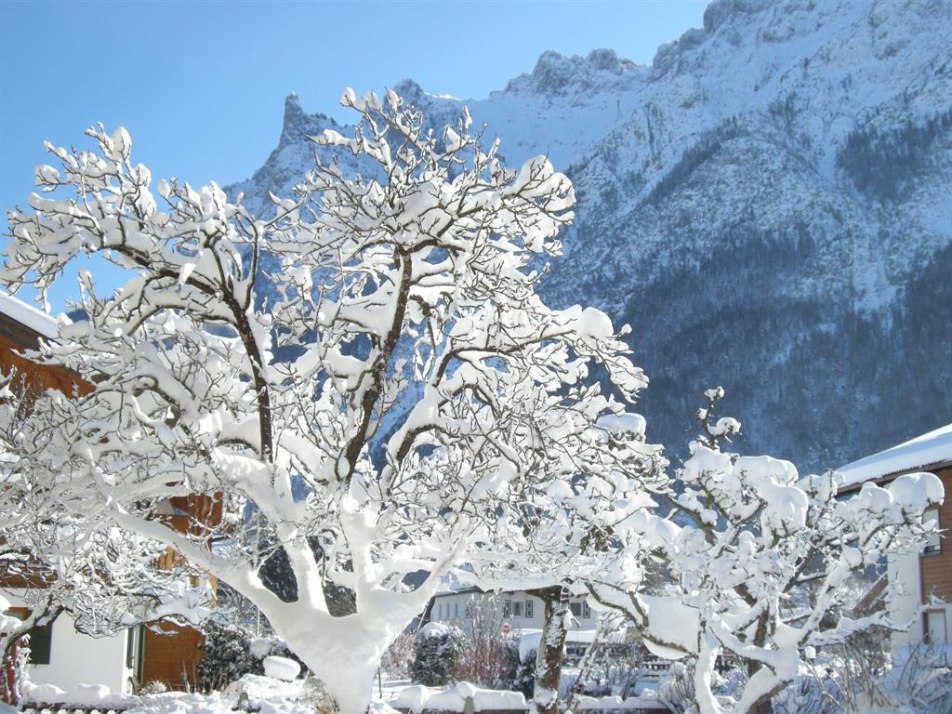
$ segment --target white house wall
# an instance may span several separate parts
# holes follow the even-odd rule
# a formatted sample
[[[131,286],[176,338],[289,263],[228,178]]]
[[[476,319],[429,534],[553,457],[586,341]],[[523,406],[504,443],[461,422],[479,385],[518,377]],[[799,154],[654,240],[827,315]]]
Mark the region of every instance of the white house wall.
[[[130,693],[132,670],[125,666],[127,635],[126,631],[112,637],[94,638],[77,632],[71,618],[64,614],[57,618],[53,625],[49,665],[31,665],[29,673],[32,682],[36,684],[53,684],[68,692],[78,684],[100,684],[108,686],[112,692]]]
[[[537,630],[542,628],[544,623],[544,603],[541,599],[523,592],[506,593],[502,594],[463,592],[461,593],[443,593],[435,596],[430,614],[430,621],[448,625],[455,625],[469,635],[467,607],[480,601],[495,598],[496,605],[502,613],[505,607],[505,601],[509,601],[509,617],[501,618],[504,623],[508,624],[511,632],[517,634],[523,630]],[[573,599],[573,603],[580,611],[580,616],[573,617],[572,630],[590,630],[595,628],[597,619],[587,606],[583,606],[581,599]],[[532,616],[526,616],[527,602],[531,603]]]
[[[919,644],[922,640],[921,608],[921,583],[918,552],[891,556],[888,560],[888,577],[890,582],[900,585],[894,591],[888,604],[891,622],[901,629],[892,634],[892,648],[896,650],[907,646]]]
[[[126,666],[126,647],[128,630],[110,637],[95,638],[77,632],[72,619],[65,612],[55,620],[52,627],[49,664],[35,664],[29,666],[29,677],[33,684],[52,684],[68,692],[78,684],[100,684],[108,686],[112,692],[131,693],[133,670]],[[4,591],[12,605],[23,605],[24,601],[17,597],[19,591]]]

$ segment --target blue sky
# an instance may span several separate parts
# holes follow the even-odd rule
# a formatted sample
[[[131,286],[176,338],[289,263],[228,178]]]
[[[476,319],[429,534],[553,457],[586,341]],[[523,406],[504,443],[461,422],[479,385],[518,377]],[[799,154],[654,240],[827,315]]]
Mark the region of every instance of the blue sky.
[[[706,0],[688,0],[452,2],[357,1],[349,2],[177,2],[31,2],[0,0],[0,24],[5,30],[0,49],[0,94],[5,108],[0,113],[0,208],[22,205],[33,187],[32,167],[47,160],[41,144],[47,139],[59,145],[82,145],[84,128],[100,120],[109,128],[124,124],[133,136],[133,157],[151,167],[154,178],[174,176],[197,184],[215,180],[223,185],[246,177],[259,167],[278,141],[285,95],[296,90],[304,109],[347,118],[335,104],[344,86],[361,91],[388,87],[411,77],[428,92],[480,99],[532,67],[543,50],[582,55],[603,46],[639,63],[649,64],[659,44],[675,39],[688,28],[701,26]],[[54,294],[54,309],[71,287]]]

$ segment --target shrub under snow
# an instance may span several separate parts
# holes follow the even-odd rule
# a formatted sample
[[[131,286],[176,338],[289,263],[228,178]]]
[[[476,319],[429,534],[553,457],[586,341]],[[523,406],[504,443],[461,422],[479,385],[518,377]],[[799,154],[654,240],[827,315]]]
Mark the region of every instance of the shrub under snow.
[[[410,669],[410,676],[413,681],[426,686],[440,686],[450,683],[455,679],[456,667],[460,660],[465,642],[465,637],[457,628],[431,622],[420,629],[415,640],[414,659]]]

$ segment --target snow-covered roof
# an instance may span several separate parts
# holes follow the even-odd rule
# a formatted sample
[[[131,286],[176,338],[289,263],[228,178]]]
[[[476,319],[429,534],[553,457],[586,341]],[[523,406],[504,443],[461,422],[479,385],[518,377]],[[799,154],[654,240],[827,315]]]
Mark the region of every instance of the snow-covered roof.
[[[916,469],[921,469],[952,461],[952,423],[880,452],[851,463],[838,469],[845,479],[841,489],[857,485],[867,481],[880,479],[891,475]]]
[[[0,312],[45,337],[52,340],[58,336],[58,324],[55,318],[20,300],[0,290]]]
[[[466,594],[481,593],[486,592],[476,586],[464,586],[460,585],[460,586],[447,589],[443,589],[436,592],[433,597],[437,598],[456,595]]]

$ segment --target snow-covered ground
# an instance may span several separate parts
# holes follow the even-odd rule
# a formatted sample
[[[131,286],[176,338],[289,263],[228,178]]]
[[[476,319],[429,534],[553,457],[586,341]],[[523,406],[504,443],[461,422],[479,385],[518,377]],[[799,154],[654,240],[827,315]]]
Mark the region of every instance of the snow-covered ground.
[[[258,711],[264,714],[313,714],[326,696],[312,680],[300,678],[288,681],[257,675],[246,675],[223,691],[209,694],[170,692],[138,696],[115,694],[102,685],[82,685],[68,692],[49,685],[27,686],[27,700],[20,711],[48,714],[67,714],[78,708],[103,714],[122,711],[128,714],[225,714],[237,710]],[[466,698],[472,697],[477,712],[527,710],[526,700],[520,692],[481,689],[469,683],[461,683],[442,688],[434,688],[415,685],[406,680],[382,682],[376,690],[371,714],[396,714],[396,710],[408,711],[414,714],[424,711],[463,712]],[[624,710],[651,708],[659,706],[652,696],[624,699],[617,697],[598,699],[583,696],[583,710]],[[0,714],[6,714],[6,710],[0,708]]]
[[[207,694],[176,692],[159,693],[139,696],[115,694],[100,685],[86,685],[68,692],[49,685],[27,688],[26,699],[22,711],[49,712],[53,714],[70,711],[74,708],[94,709],[105,714],[110,711],[124,711],[128,714],[222,714],[239,709],[259,711],[263,714],[312,714],[323,693],[311,680],[299,679],[288,681],[257,675],[246,675],[224,691]],[[382,712],[387,710],[386,705],[378,701],[375,706]]]

